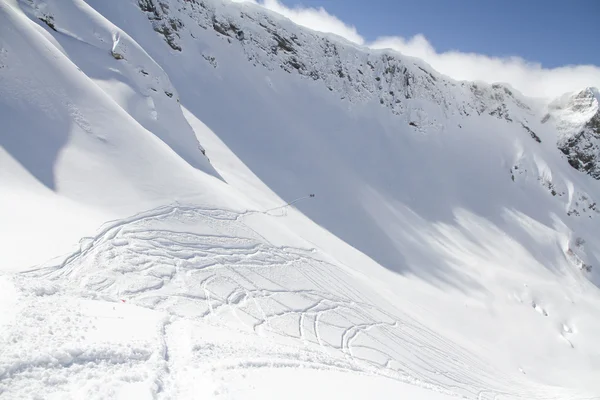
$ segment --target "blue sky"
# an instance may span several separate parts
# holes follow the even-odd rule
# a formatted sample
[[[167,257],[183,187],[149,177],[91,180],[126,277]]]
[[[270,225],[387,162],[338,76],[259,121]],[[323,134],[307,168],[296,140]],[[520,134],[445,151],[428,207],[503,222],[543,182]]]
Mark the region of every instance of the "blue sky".
[[[463,52],[472,52],[494,56],[509,56],[516,55],[528,60],[540,62],[545,67],[553,67],[570,64],[589,64],[600,65],[600,0],[504,0],[500,1],[482,0],[319,0],[281,0],[288,7],[299,5],[313,8],[322,7],[346,23],[355,26],[360,34],[369,42],[381,36],[397,36],[410,37],[422,33],[438,51],[459,50]]]

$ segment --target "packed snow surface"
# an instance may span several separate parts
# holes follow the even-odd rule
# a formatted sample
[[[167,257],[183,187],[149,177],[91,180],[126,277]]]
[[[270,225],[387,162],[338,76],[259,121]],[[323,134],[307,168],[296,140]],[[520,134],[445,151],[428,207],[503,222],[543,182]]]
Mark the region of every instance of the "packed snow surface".
[[[598,90],[589,88],[544,105],[505,86],[452,81],[421,61],[389,51],[374,51],[302,28],[256,5],[218,0],[5,0],[0,3],[0,385],[0,398],[79,399],[367,399],[378,398],[499,400],[504,399],[600,399],[600,220],[597,140]]]

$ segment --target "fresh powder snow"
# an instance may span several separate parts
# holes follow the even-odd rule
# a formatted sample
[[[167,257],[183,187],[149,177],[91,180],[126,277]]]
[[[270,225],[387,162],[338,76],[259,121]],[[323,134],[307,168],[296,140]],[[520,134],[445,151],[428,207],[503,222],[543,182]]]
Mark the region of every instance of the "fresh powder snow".
[[[507,85],[455,81],[436,72],[423,61],[394,52],[357,46],[338,37],[308,30],[255,4],[213,0],[3,0],[0,9],[0,398],[15,399],[440,399],[600,399],[600,163],[600,95],[596,88],[584,88],[549,102],[525,97]]]

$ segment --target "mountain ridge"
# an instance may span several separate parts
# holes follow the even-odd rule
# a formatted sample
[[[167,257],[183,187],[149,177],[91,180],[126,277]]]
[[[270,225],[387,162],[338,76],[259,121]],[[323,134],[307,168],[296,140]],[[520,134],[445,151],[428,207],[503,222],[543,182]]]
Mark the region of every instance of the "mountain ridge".
[[[175,5],[165,0],[142,0],[137,3],[152,23],[154,30],[164,36],[165,40],[174,50],[181,51],[180,39],[186,28],[177,12],[186,13],[203,29],[211,29],[230,43],[234,41],[240,43],[249,63],[271,69],[277,65],[287,73],[296,73],[310,79],[323,81],[328,90],[337,93],[340,99],[352,102],[363,102],[375,99],[394,114],[402,116],[408,124],[421,131],[443,129],[446,115],[457,113],[462,117],[485,113],[510,122],[516,122],[536,141],[541,142],[540,136],[530,127],[527,119],[512,121],[510,108],[525,110],[528,116],[535,118],[531,108],[541,108],[539,100],[526,98],[500,83],[489,84],[472,82],[459,82],[438,73],[421,60],[402,55],[392,50],[374,50],[348,42],[342,38],[312,31],[292,24],[286,25],[289,31],[274,21],[285,18],[254,4],[232,4],[223,9],[220,2],[192,1],[175,1]],[[596,142],[591,152],[589,135],[572,132],[564,132],[572,137],[567,143],[563,141],[557,142],[557,146],[566,156],[573,167],[599,180],[600,148]],[[412,98],[425,100],[437,104],[442,110],[442,114],[431,117],[431,111],[426,113],[419,105],[410,104]],[[211,54],[203,54],[203,58],[214,66],[219,61]],[[590,87],[583,90],[579,93],[595,93],[598,97],[598,90]],[[571,155],[567,148],[579,148],[576,155]],[[230,11],[229,6],[238,6],[238,10]],[[312,42],[320,43],[318,47],[307,45]],[[450,91],[444,91],[441,86],[450,87]]]

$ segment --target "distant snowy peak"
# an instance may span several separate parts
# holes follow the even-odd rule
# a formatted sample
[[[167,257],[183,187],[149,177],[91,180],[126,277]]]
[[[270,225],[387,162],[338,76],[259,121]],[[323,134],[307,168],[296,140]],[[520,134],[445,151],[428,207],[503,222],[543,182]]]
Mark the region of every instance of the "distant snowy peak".
[[[557,146],[566,155],[570,165],[596,179],[600,180],[600,93],[597,88],[587,88],[579,92],[564,95],[554,101],[548,106],[549,112],[542,121],[543,123],[553,118],[560,135]]]
[[[572,93],[567,93],[551,102],[548,107],[550,111],[564,112],[566,117],[570,114],[573,118],[577,118],[580,120],[589,118],[598,112],[600,99],[600,93],[597,88],[589,87],[578,92]]]

